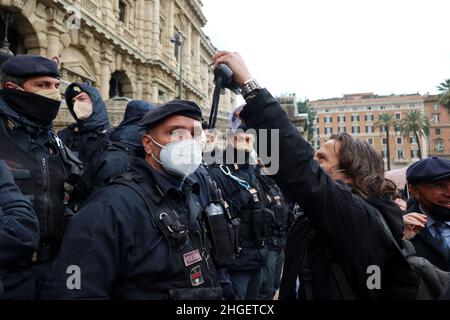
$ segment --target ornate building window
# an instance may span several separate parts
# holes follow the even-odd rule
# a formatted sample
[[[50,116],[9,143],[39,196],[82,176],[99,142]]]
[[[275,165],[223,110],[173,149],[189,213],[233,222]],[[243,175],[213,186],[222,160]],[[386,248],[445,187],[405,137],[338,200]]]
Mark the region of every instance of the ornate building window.
[[[121,72],[116,71],[111,75],[110,86],[109,97],[112,98],[123,97],[123,83],[122,85],[123,76]]]
[[[440,115],[438,114],[433,114],[433,122],[435,123],[439,123],[440,121]]]
[[[444,145],[442,140],[440,139],[439,138],[436,142],[436,144],[435,151],[438,152],[444,152]]]
[[[123,22],[125,25],[126,21],[127,5],[125,1],[121,0],[119,0],[119,21]]]

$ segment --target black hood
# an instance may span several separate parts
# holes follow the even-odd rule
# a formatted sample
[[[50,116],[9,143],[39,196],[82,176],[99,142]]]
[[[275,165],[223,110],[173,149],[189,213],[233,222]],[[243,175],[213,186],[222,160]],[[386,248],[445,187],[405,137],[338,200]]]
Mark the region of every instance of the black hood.
[[[99,129],[104,130],[109,128],[110,124],[106,106],[100,94],[96,88],[85,84],[77,83],[72,83],[66,90],[65,95],[65,99],[69,110],[73,117],[77,122],[80,131],[89,131]],[[72,90],[77,86],[80,88],[82,92],[86,92],[91,98],[93,105],[93,113],[88,119],[82,120],[78,120],[73,110],[73,106],[72,99],[81,92]]]
[[[145,128],[138,125],[140,121],[144,115],[155,107],[154,105],[142,100],[134,100],[129,102],[126,108],[123,121],[119,125],[111,134],[110,138],[112,141],[121,142],[128,144],[135,147],[142,147],[142,141],[141,143],[142,136],[145,132]]]
[[[402,240],[403,236],[404,227],[403,218],[403,214],[401,210],[397,204],[386,196],[372,196],[366,199],[366,201],[373,206],[377,208],[382,215],[384,219],[389,227],[395,239],[399,242]]]

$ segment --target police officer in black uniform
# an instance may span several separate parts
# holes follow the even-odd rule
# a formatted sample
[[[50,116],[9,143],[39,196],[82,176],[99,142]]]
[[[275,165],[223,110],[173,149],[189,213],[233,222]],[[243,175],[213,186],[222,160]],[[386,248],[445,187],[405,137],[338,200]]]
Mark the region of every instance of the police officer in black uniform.
[[[101,141],[106,138],[110,126],[109,119],[105,104],[102,99],[101,95],[95,87],[86,84],[78,83],[71,83],[65,91],[65,98],[66,104],[71,114],[76,121],[76,123],[71,124],[66,128],[58,132],[58,135],[67,147],[73,151],[86,166],[90,163]]]
[[[252,135],[243,132],[246,128],[242,125],[237,131],[232,133],[227,146],[223,153],[222,163],[217,162],[210,166],[211,175],[223,192],[223,196],[228,205],[232,217],[240,219],[239,232],[239,252],[237,257],[227,269],[230,276],[237,300],[257,300],[262,283],[262,270],[267,254],[266,239],[268,235],[268,221],[270,213],[266,196],[256,176],[256,166],[250,163],[250,152],[252,148]]]
[[[110,178],[126,172],[130,169],[130,161],[136,157],[144,159],[146,155],[142,142],[142,137],[146,129],[138,124],[146,114],[156,106],[145,101],[139,100],[132,100],[127,105],[125,112],[123,121],[113,130],[109,137],[102,142],[97,153],[93,158],[90,166],[83,177],[83,182],[85,186],[87,194],[106,185]]]
[[[20,192],[20,190],[14,182],[10,171],[4,162],[0,160],[0,242],[1,246],[0,255],[0,299],[33,299],[36,294],[36,281],[26,261],[38,247],[39,239],[39,225],[38,220],[29,200]]]
[[[227,269],[233,262],[239,250],[238,243],[239,220],[232,217],[227,203],[223,197],[223,192],[212,178],[207,164],[204,160],[195,173],[190,176],[192,182],[198,183],[199,189],[199,202],[201,207],[205,208],[209,234],[213,235],[212,239],[212,245],[214,262],[217,270],[218,280],[223,290],[223,295],[226,300],[235,300],[236,298],[230,277],[228,273]]]
[[[43,57],[34,55],[19,55],[10,59],[2,65],[0,80],[3,88],[0,93],[0,158],[6,161],[12,172],[15,181],[21,191],[31,202],[39,220],[40,232],[40,243],[37,251],[29,259],[33,265],[32,269],[36,276],[40,286],[43,282],[47,273],[52,259],[57,253],[64,224],[64,219],[70,212],[68,207],[76,180],[82,172],[82,165],[64,145],[52,130],[52,122],[58,114],[61,98],[58,88],[60,83],[60,76],[57,65],[52,61]]]
[[[294,217],[292,207],[276,183],[262,164],[258,164],[257,177],[265,193],[269,203],[269,208],[274,214],[270,216],[269,223],[269,235],[267,240],[268,254],[263,269],[263,281],[259,295],[259,298],[263,300],[272,300],[280,286],[283,262],[284,264],[284,250],[286,245],[288,229],[294,221]]]
[[[199,139],[201,130],[201,110],[194,102],[180,100],[174,100],[152,110],[143,118],[141,124],[148,129],[142,140],[147,155],[145,159],[132,159],[130,172],[113,180],[111,184],[101,189],[90,198],[89,202],[72,220],[67,230],[60,255],[55,263],[46,288],[46,298],[144,299],[218,299],[222,297],[222,289],[216,285],[215,274],[203,210],[199,204],[199,186],[191,181],[186,189],[188,177],[198,168],[202,157]],[[78,286],[75,280],[73,289],[67,287],[68,276],[77,277],[76,272],[72,275],[65,273],[72,264],[80,270]]]

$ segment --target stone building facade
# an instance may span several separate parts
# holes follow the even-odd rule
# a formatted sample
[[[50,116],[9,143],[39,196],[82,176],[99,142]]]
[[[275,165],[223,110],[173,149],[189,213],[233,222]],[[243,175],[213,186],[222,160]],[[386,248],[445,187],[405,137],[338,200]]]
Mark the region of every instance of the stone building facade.
[[[202,30],[207,21],[203,13],[201,0],[0,0],[2,25],[7,27],[7,45],[14,54],[29,53],[58,58],[63,79],[67,83],[75,81],[87,82],[97,87],[106,101],[112,122],[116,124],[121,120],[124,108],[128,99],[142,99],[155,103],[162,103],[178,97],[180,84],[180,68],[182,72],[182,98],[196,101],[203,109],[207,118],[213,91],[213,72],[209,64],[212,56],[216,49]],[[218,121],[219,126],[225,126],[228,112],[235,106],[235,96],[228,91],[221,99],[221,110]],[[55,125],[58,128],[73,122],[66,108],[62,108]],[[1,45],[5,47],[5,40]]]
[[[306,131],[308,127],[308,115],[305,113],[299,113],[298,110],[297,103],[295,95],[287,95],[283,96],[276,97],[282,108],[286,113],[288,117],[297,129],[303,136],[307,135]]]

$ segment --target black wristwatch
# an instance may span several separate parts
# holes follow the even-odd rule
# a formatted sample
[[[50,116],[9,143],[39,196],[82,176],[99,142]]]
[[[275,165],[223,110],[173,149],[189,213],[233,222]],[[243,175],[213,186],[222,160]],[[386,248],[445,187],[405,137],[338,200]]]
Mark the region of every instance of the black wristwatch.
[[[243,86],[241,88],[241,93],[244,99],[246,99],[255,91],[261,89],[261,87],[255,80],[251,79],[251,80],[245,82]]]

